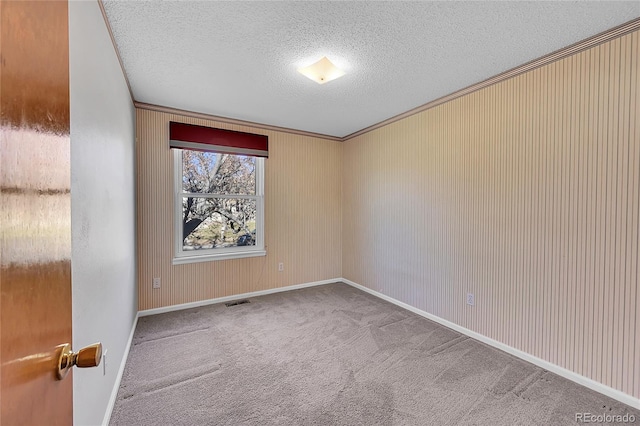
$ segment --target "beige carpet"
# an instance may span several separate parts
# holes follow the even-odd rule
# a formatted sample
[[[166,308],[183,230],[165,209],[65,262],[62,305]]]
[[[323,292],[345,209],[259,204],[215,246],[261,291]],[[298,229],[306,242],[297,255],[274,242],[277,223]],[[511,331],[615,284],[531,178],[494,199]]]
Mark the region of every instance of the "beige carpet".
[[[625,405],[344,284],[333,284],[254,298],[249,303],[230,307],[221,304],[141,318],[138,324],[111,420],[111,425],[457,425],[575,425],[576,413],[618,415],[633,414],[640,425],[640,412]]]

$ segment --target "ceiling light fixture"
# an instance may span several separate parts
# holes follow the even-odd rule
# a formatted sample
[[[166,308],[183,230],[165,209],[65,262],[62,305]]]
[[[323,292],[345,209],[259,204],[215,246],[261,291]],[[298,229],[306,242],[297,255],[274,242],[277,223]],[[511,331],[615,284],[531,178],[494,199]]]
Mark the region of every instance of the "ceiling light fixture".
[[[320,60],[309,66],[303,68],[299,68],[297,71],[319,84],[323,84],[342,76],[346,73],[337,67],[326,57],[322,57]]]

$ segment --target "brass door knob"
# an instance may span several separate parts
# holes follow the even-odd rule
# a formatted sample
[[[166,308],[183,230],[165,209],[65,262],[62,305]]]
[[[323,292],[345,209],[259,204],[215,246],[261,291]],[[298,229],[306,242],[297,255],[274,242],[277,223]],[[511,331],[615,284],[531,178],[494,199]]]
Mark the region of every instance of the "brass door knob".
[[[61,350],[59,358],[57,376],[59,380],[64,379],[70,369],[74,366],[81,368],[95,367],[100,364],[102,355],[102,345],[98,342],[83,348],[77,352],[73,352],[69,343],[61,345]]]

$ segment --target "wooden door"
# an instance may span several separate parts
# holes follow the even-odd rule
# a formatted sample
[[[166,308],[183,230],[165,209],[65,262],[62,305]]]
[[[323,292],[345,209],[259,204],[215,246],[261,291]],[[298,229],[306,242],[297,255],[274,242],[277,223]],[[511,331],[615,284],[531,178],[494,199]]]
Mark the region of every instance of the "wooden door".
[[[68,6],[66,2],[50,1],[2,1],[0,5],[0,124],[1,128],[0,175],[1,192],[0,213],[1,262],[0,277],[0,425],[32,424],[37,425],[72,424],[72,378],[70,374],[62,381],[56,379],[58,345],[71,342],[71,273],[69,94]]]

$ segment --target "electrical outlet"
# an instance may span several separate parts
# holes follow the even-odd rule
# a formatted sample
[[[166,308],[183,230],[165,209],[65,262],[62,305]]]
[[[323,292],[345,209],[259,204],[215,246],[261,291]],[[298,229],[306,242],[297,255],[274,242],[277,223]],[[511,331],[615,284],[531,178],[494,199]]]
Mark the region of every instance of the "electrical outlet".
[[[108,350],[105,350],[102,356],[103,370],[103,376],[106,376],[107,364],[107,354]]]
[[[473,306],[475,305],[475,301],[474,294],[472,293],[467,293],[466,302],[469,305]]]
[[[161,280],[159,277],[155,277],[154,279],[153,277],[152,285],[153,289],[159,289],[161,286]]]
[[[278,264],[278,271],[280,272],[284,271],[284,262],[283,264],[282,262]]]

